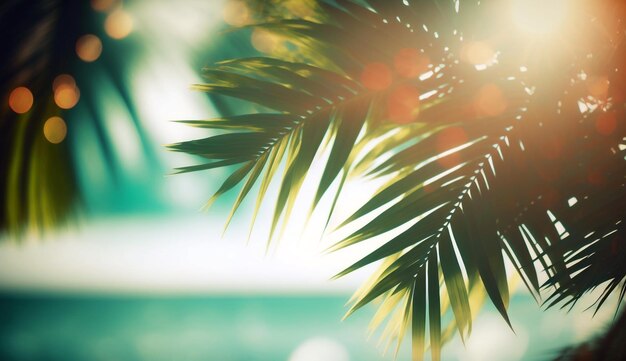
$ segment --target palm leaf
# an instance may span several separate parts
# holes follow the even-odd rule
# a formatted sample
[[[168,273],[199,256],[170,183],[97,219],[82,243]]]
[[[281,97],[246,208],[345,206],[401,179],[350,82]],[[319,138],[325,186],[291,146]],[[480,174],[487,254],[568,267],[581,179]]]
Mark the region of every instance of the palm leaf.
[[[263,112],[190,123],[194,125],[230,130],[228,134],[173,146],[177,149],[214,159],[249,162],[227,179],[225,188],[255,169],[248,182],[253,183],[265,162],[265,154],[271,154],[258,198],[262,200],[273,177],[280,183],[270,234],[271,240],[281,220],[288,219],[308,170],[316,164],[316,155],[329,151],[312,209],[329,190],[334,180],[341,175],[339,191],[347,178],[364,176],[389,180],[339,226],[346,227],[366,216],[373,218],[329,248],[334,251],[398,230],[380,246],[336,275],[340,277],[378,261],[381,267],[353,297],[348,315],[374,300],[382,300],[373,327],[388,319],[383,335],[400,342],[408,326],[412,327],[413,359],[421,359],[426,343],[426,323],[433,361],[440,359],[440,349],[456,327],[463,338],[470,333],[472,320],[485,293],[509,325],[508,306],[510,296],[506,263],[511,262],[535,297],[551,289],[547,302],[573,304],[586,292],[604,282],[608,283],[599,304],[623,282],[625,272],[619,261],[608,262],[608,270],[598,270],[623,237],[624,154],[623,97],[617,100],[623,85],[615,85],[608,91],[617,97],[610,102],[589,98],[585,87],[574,80],[578,68],[562,57],[548,60],[544,67],[560,70],[548,83],[540,65],[530,71],[520,60],[519,50],[504,46],[497,63],[482,71],[458,59],[467,41],[498,21],[489,15],[500,3],[456,2],[354,1],[317,2],[317,13],[305,19],[288,16],[268,16],[249,26],[273,33],[296,50],[289,55],[282,54],[229,60],[207,69],[208,83],[197,89],[258,104]],[[393,62],[404,48],[429,58],[433,64],[407,76]],[[594,58],[623,69],[601,31],[592,31]],[[410,111],[407,124],[400,124],[389,109],[407,91]],[[594,132],[594,125],[608,116],[613,117],[611,134]],[[384,84],[369,84],[366,75],[374,63]],[[585,66],[589,48],[576,48],[580,66]],[[594,102],[592,111],[581,111],[579,101]],[[442,316],[451,312],[452,322],[442,327]],[[571,197],[576,197],[584,206],[568,207]],[[543,290],[539,281],[541,272],[549,274]],[[286,163],[282,176],[275,171],[281,162]],[[241,192],[244,198],[252,184],[247,183]],[[493,106],[486,110],[480,106],[484,100]],[[616,74],[610,84],[622,84]],[[582,16],[591,23],[592,15]]]

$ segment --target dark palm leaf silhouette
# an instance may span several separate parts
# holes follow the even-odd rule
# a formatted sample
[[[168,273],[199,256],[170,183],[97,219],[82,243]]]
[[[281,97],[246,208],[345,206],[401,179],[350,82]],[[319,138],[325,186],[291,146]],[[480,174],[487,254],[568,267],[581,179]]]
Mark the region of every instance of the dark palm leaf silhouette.
[[[186,122],[204,128],[226,130],[224,134],[172,145],[172,149],[202,156],[210,162],[179,169],[183,172],[238,165],[212,199],[243,183],[230,217],[256,183],[260,183],[256,212],[274,177],[280,182],[269,239],[273,239],[282,218],[288,218],[315,155],[325,150],[330,153],[314,198],[315,206],[338,178],[338,194],[347,177],[389,177],[387,182],[341,225],[345,226],[367,215],[373,219],[331,247],[338,250],[403,227],[397,235],[337,275],[341,276],[380,260],[380,268],[354,297],[350,313],[375,300],[382,301],[375,325],[391,314],[385,334],[400,342],[407,329],[412,329],[413,359],[421,359],[428,339],[433,360],[439,360],[441,346],[457,328],[462,338],[468,335],[484,293],[508,323],[509,288],[505,260],[512,263],[530,291],[538,298],[548,292],[547,304],[572,305],[593,288],[603,287],[598,308],[614,290],[623,298],[626,278],[623,217],[626,212],[625,80],[624,11],[618,2],[582,3],[566,25],[571,34],[565,39],[550,39],[537,43],[521,36],[499,16],[507,5],[502,1],[353,1],[316,1],[306,17],[266,15],[267,21],[245,26],[280,39],[288,51],[265,56],[228,59],[203,70],[208,82],[195,86],[199,90],[256,104],[259,112]],[[469,52],[482,53],[487,45],[489,56],[477,62]],[[448,325],[443,322],[446,311],[454,316]],[[546,46],[559,47],[546,57]],[[548,275],[547,283],[540,282],[542,271]],[[362,149],[376,143],[366,155]]]

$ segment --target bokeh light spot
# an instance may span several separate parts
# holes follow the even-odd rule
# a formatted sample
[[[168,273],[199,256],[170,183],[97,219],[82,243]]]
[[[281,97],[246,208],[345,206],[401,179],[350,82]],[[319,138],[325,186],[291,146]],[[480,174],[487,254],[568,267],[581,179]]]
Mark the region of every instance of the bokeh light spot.
[[[314,5],[315,4],[309,1],[297,0],[287,0],[283,5],[290,13],[299,18],[312,18],[315,14]]]
[[[474,41],[468,43],[462,47],[460,57],[461,55],[461,60],[473,65],[493,65],[496,59],[496,53],[487,43],[479,41]]]
[[[450,127],[443,130],[437,135],[436,146],[438,153],[442,153],[464,144],[468,142],[468,136],[464,129],[457,127]],[[443,157],[437,159],[438,163],[445,168],[451,168],[457,165],[461,162],[461,158],[458,152],[454,152]]]
[[[31,108],[33,104],[33,94],[28,88],[24,87],[16,87],[10,94],[8,103],[10,108],[16,113],[21,114],[28,112]]]
[[[251,12],[247,5],[244,1],[236,0],[228,0],[224,5],[222,12],[222,16],[225,22],[231,25],[236,26],[243,26],[251,23]]]
[[[61,143],[65,139],[67,132],[67,127],[65,122],[61,117],[55,116],[48,119],[44,124],[43,130],[45,138],[51,143],[56,144]]]
[[[64,86],[76,87],[76,83],[74,78],[71,75],[67,74],[61,74],[56,77],[53,82],[52,87],[53,91],[56,91],[59,87]]]
[[[602,101],[606,101],[608,96],[608,92],[610,83],[607,76],[602,76],[600,77],[594,77],[590,78],[587,84],[587,88],[591,96],[598,100]]]
[[[79,38],[76,43],[76,53],[80,59],[86,62],[92,62],[98,59],[101,54],[102,50],[102,43],[100,39],[96,36],[91,34],[87,34]]]
[[[408,48],[403,48],[394,56],[394,66],[397,73],[404,77],[410,78],[418,76],[428,70],[429,61],[428,57],[421,53],[418,49]]]
[[[361,74],[360,80],[364,87],[371,90],[383,90],[387,88],[391,85],[392,81],[392,75],[390,70],[388,66],[382,63],[371,63],[366,65]]]
[[[133,29],[133,20],[131,16],[125,11],[121,9],[117,9],[109,14],[106,19],[104,25],[105,31],[111,38],[116,39],[120,39],[124,38],[130,34]]]
[[[617,117],[615,112],[607,112],[599,115],[596,119],[595,126],[598,133],[602,135],[607,136],[613,134],[617,127]]]
[[[393,122],[403,124],[413,121],[419,115],[419,99],[420,93],[414,86],[406,85],[402,85],[393,90],[389,95],[387,102],[389,119]]]
[[[491,83],[484,86],[479,90],[474,99],[474,105],[478,116],[497,116],[502,114],[507,108],[507,101],[499,87],[495,84]]]
[[[278,49],[282,42],[282,39],[278,36],[267,30],[259,28],[255,28],[252,33],[251,38],[251,42],[254,48],[260,52],[270,54],[274,53]]]
[[[71,109],[77,104],[80,97],[80,93],[77,87],[69,84],[61,84],[55,89],[54,94],[54,98],[55,102],[59,108],[66,109]]]
[[[94,10],[102,12],[108,11],[113,8],[113,7],[119,3],[119,0],[91,0],[91,5]]]

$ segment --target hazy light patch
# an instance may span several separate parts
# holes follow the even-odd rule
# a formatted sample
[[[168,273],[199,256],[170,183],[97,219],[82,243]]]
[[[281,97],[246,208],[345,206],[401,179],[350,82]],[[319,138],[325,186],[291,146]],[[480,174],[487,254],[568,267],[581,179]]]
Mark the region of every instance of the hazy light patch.
[[[298,346],[289,357],[288,361],[348,361],[350,360],[348,352],[346,348],[338,342],[329,338],[321,337],[315,337],[307,340]]]
[[[210,39],[218,36],[211,29],[221,25],[221,10],[224,5],[225,0],[212,0],[210,1],[183,1],[185,6],[181,6],[181,2],[171,1],[134,1],[128,4],[128,10],[132,15],[138,25],[137,30],[138,34],[146,37],[147,43],[154,46],[161,46],[166,49],[168,54],[185,53],[197,46],[205,47]]]
[[[212,29],[219,27],[220,11],[224,1],[219,0],[207,2],[192,2],[188,7],[172,2],[162,2],[142,1],[131,4],[129,11],[141,26],[138,30],[138,35],[151,39],[158,38],[159,42],[147,41],[146,55],[141,61],[141,65],[135,68],[131,84],[140,115],[147,130],[159,145],[190,139],[202,135],[206,135],[206,131],[173,122],[177,120],[194,119],[205,119],[218,116],[210,102],[203,93],[190,90],[192,84],[202,82],[199,69],[194,69],[188,59],[188,54],[196,43],[203,39],[198,36],[216,36]],[[199,13],[208,14],[206,17],[193,16]]]
[[[618,297],[618,292],[614,292],[608,297],[606,301],[594,316],[595,305],[588,309],[598,297],[600,297],[606,286],[606,282],[584,296],[578,303],[570,313],[574,316],[572,331],[575,342],[581,342],[586,341],[591,337],[601,331],[604,327],[608,326],[613,319],[617,305]]]
[[[466,342],[464,349],[462,346],[457,349],[457,356],[459,361],[479,361],[490,360],[515,361],[520,360],[527,350],[529,338],[527,331],[519,325],[515,325],[515,333],[509,329],[505,322],[496,314],[482,314],[474,323],[472,334]]]
[[[512,0],[511,5],[512,16],[514,24],[523,31],[531,35],[543,35],[548,34],[558,29],[562,24],[566,16],[568,0]]]
[[[106,116],[107,118],[107,125],[106,130],[109,134],[110,140],[115,146],[119,161],[124,167],[125,171],[129,174],[135,175],[143,171],[143,156],[142,143],[136,129],[133,125],[133,121],[123,105],[121,104],[121,100],[115,101],[117,99],[111,98],[108,103]]]
[[[138,68],[131,84],[136,100],[137,109],[144,129],[154,141],[157,155],[165,166],[166,173],[171,173],[174,168],[198,163],[199,159],[183,153],[167,151],[164,145],[182,141],[206,137],[212,135],[210,131],[175,122],[175,120],[206,119],[218,116],[205,94],[190,89],[190,84],[202,82],[200,78],[180,56],[161,56],[151,58]],[[177,206],[198,210],[207,199],[225,173],[224,169],[217,169],[210,172],[194,173],[164,177],[162,192],[171,203]]]
[[[211,220],[205,213],[181,218],[128,217],[104,220],[83,224],[82,230],[64,230],[48,236],[46,240],[28,239],[21,245],[4,239],[0,244],[0,290],[54,291],[84,293],[175,294],[300,294],[304,293],[349,294],[364,280],[369,269],[338,281],[329,281],[330,277],[356,257],[345,254],[322,255],[323,246],[318,239],[286,240],[272,255],[265,255],[265,243],[256,241],[246,244],[247,227],[234,227],[224,240],[220,238],[223,223]]]
[[[497,63],[497,54],[487,42],[477,41],[473,41],[466,44],[462,47],[460,56],[462,60],[470,64],[483,66],[487,67]]]
[[[180,59],[172,59],[166,58],[160,61],[150,61],[143,65],[134,78],[132,84],[141,117],[148,132],[154,137],[155,141],[162,145],[208,135],[208,131],[175,122],[177,120],[191,120],[208,119],[218,115],[204,94],[190,89],[190,84],[197,83],[202,81],[186,63]]]

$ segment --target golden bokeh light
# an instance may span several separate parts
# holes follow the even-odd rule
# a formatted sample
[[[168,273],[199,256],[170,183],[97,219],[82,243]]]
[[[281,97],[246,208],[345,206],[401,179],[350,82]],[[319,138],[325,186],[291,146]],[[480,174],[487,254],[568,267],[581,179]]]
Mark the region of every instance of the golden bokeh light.
[[[51,143],[56,144],[60,143],[66,138],[67,132],[67,127],[65,121],[61,118],[57,116],[53,116],[47,120],[44,124],[43,130],[45,138]]]
[[[460,127],[448,127],[439,132],[436,139],[436,149],[438,153],[442,153],[467,143],[469,139],[465,130]],[[458,152],[454,152],[445,156],[438,158],[437,161],[443,168],[451,168],[461,163],[463,160]]]
[[[288,12],[295,16],[299,18],[311,18],[316,14],[314,9],[315,3],[311,1],[301,0],[287,0],[283,5]]]
[[[495,84],[487,84],[479,90],[474,99],[474,106],[478,116],[497,116],[502,114],[506,110],[508,105],[505,97],[500,88]]]
[[[28,88],[24,87],[16,87],[10,94],[8,102],[10,107],[15,113],[22,114],[27,112],[32,108],[34,98],[32,92]]]
[[[62,74],[57,76],[54,80],[52,85],[53,91],[56,91],[59,87],[63,86],[76,87],[76,83],[74,78],[71,75],[67,74]]]
[[[255,28],[252,33],[251,38],[251,42],[254,48],[260,52],[271,54],[275,52],[282,44],[282,39],[278,36],[264,29],[259,28]]]
[[[104,25],[105,31],[111,38],[116,39],[122,39],[129,35],[133,29],[133,18],[125,11],[121,9],[117,9],[109,14],[106,19]]]
[[[608,136],[613,134],[617,128],[617,117],[615,111],[611,111],[600,114],[597,118],[595,123],[595,127],[598,133],[605,136]]]
[[[113,8],[113,7],[119,3],[119,0],[91,0],[91,5],[93,9],[97,11],[104,12],[108,11]]]
[[[91,34],[87,34],[79,38],[76,43],[76,53],[80,59],[86,62],[92,62],[98,59],[101,54],[102,50],[102,43],[100,39],[96,36]]]
[[[513,22],[518,28],[528,34],[535,35],[545,35],[555,31],[561,26],[566,17],[568,5],[568,0],[512,0],[511,7]]]
[[[420,75],[428,70],[428,66],[430,61],[428,57],[420,52],[418,49],[410,48],[406,48],[399,50],[394,57],[394,66],[397,73],[403,77],[412,78]]]
[[[394,89],[390,94],[387,101],[387,107],[389,119],[393,122],[400,124],[406,124],[416,119],[419,113],[420,93],[416,87],[411,85],[401,85]]]
[[[225,22],[231,25],[236,26],[243,26],[252,23],[251,12],[247,5],[244,1],[238,0],[228,0],[224,5],[222,12],[222,16]]]
[[[383,90],[387,88],[391,85],[393,80],[391,71],[388,66],[383,63],[371,63],[366,65],[361,73],[360,80],[364,87],[371,90]]]
[[[600,101],[605,101],[607,100],[610,83],[607,76],[602,76],[598,77],[591,77],[587,82],[587,88],[591,96]]]
[[[461,50],[461,60],[473,65],[492,65],[496,60],[496,54],[494,50],[485,42],[477,41],[473,41],[464,45]]]
[[[74,107],[78,102],[80,97],[80,93],[78,88],[69,84],[61,84],[55,89],[54,94],[54,98],[55,102],[59,108],[66,109],[70,109]]]

